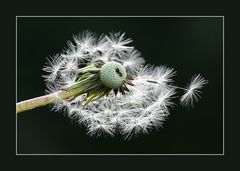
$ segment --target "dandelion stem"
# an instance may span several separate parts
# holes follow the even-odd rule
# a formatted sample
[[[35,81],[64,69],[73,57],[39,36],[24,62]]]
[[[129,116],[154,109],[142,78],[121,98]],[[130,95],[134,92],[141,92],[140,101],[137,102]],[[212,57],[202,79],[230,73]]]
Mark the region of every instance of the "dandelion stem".
[[[66,90],[61,90],[54,93],[42,96],[27,100],[19,102],[16,105],[16,112],[18,113],[29,110],[39,107],[44,106],[50,104],[52,104],[58,100],[68,99],[68,98],[76,96],[82,89],[80,88],[74,88],[76,89]]]

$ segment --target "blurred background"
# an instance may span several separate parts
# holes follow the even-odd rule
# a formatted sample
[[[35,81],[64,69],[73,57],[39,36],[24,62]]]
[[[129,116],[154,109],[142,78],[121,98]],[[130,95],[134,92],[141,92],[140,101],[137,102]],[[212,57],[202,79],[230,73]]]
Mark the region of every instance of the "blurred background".
[[[223,87],[223,19],[219,17],[186,17],[130,18],[41,18],[17,18],[17,102],[43,95],[46,87],[43,76],[45,73],[42,69],[46,62],[46,57],[52,56],[57,53],[61,53],[66,47],[68,40],[73,41],[72,35],[87,30],[100,34],[120,31],[126,33],[126,37],[133,39],[132,45],[140,51],[148,64],[159,65],[166,65],[175,69],[178,73],[174,78],[176,86],[185,86],[190,80],[193,75],[199,73],[210,82],[203,90],[201,101],[192,109],[185,108],[179,105],[179,101],[176,100],[177,105],[170,111],[171,115],[160,130],[153,130],[147,135],[139,135],[138,137],[125,141],[121,135],[117,135],[114,137],[101,137],[97,138],[86,136],[86,129],[60,112],[51,111],[49,106],[43,107],[22,113],[18,114],[17,119],[17,153],[44,154],[70,154],[125,153],[154,153],[158,154],[197,153],[222,153],[223,139],[223,95],[222,91]]]

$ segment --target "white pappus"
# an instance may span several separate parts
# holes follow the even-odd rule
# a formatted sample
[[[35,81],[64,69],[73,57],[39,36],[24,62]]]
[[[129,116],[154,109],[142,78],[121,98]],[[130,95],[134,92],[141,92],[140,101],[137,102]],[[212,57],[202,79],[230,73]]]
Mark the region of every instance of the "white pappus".
[[[174,105],[174,100],[177,90],[184,90],[185,91],[180,100],[181,105],[192,106],[200,98],[200,89],[208,82],[199,75],[193,77],[188,87],[183,88],[173,85],[173,77],[176,73],[173,68],[169,68],[165,66],[155,66],[145,65],[145,61],[138,50],[128,45],[133,41],[129,38],[125,39],[125,33],[110,33],[108,36],[103,34],[99,36],[86,30],[85,32],[74,37],[74,43],[69,42],[68,47],[64,52],[49,59],[47,65],[42,69],[49,73],[44,76],[48,88],[47,93],[54,93],[60,90],[67,89],[71,89],[81,85],[83,89],[79,95],[70,99],[63,100],[59,99],[53,107],[56,110],[65,109],[66,114],[70,117],[75,119],[81,124],[86,125],[89,135],[101,136],[106,134],[113,136],[117,134],[121,134],[126,138],[130,138],[141,133],[148,133],[151,129],[161,127],[164,121],[168,118],[170,107]],[[111,80],[110,84],[105,84],[102,78]]]

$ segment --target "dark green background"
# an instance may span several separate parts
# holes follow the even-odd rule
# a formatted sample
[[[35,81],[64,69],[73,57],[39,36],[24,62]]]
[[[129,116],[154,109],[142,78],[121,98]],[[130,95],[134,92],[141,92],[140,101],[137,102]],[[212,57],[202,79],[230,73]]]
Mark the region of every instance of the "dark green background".
[[[209,84],[203,89],[203,94],[202,98],[195,108],[189,110],[178,105],[172,110],[169,119],[159,131],[154,130],[148,135],[142,135],[136,138],[126,141],[120,136],[113,138],[108,137],[94,138],[87,136],[85,128],[70,120],[62,113],[51,111],[48,106],[21,113],[17,117],[17,152],[20,153],[58,154],[73,153],[79,154],[88,153],[186,153],[222,153],[223,139],[222,135],[223,129],[222,91],[223,63],[223,19],[219,17],[190,17],[186,18],[178,17],[164,18],[159,18],[17,18],[17,25],[17,101],[23,100],[42,95],[44,94],[45,86],[42,68],[46,61],[46,57],[59,53],[66,45],[66,40],[72,40],[72,35],[86,30],[90,30],[97,33],[108,33],[112,31],[119,31],[126,32],[126,36],[133,39],[132,45],[141,51],[147,62],[156,65],[165,65],[175,68],[177,75],[174,79],[179,86],[184,86],[195,73],[201,73],[205,78],[209,80]]]

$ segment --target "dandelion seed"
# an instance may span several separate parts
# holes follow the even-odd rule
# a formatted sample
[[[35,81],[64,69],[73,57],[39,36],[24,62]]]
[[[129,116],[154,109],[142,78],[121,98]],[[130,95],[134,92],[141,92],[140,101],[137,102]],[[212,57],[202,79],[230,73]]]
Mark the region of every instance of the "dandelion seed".
[[[122,33],[122,34],[118,32],[119,33],[110,33],[110,36],[106,36],[107,41],[108,41],[111,48],[112,56],[119,55],[117,56],[121,56],[125,54],[125,52],[126,52],[132,49],[134,47],[127,46],[125,46],[133,41],[129,38],[130,39],[125,39],[124,37],[125,33]]]
[[[136,50],[132,48],[132,49],[125,54],[120,56],[119,59],[119,60],[123,65],[129,73],[133,73],[134,74],[136,73],[138,68],[145,63],[145,61],[141,56],[140,52],[139,52]]]
[[[208,81],[203,78],[198,74],[196,77],[196,75],[192,77],[191,82],[187,88],[186,87],[185,93],[181,98],[180,100],[183,105],[187,106],[191,105],[193,108],[194,102],[197,102],[199,100],[201,91],[200,90],[204,85],[208,83]]]
[[[42,76],[46,78],[45,80],[50,82],[54,82],[58,75],[58,73],[62,68],[62,60],[60,56],[58,55],[55,56],[47,59],[48,61],[47,65],[45,66],[44,66],[43,70],[49,73],[51,73],[47,76]]]

